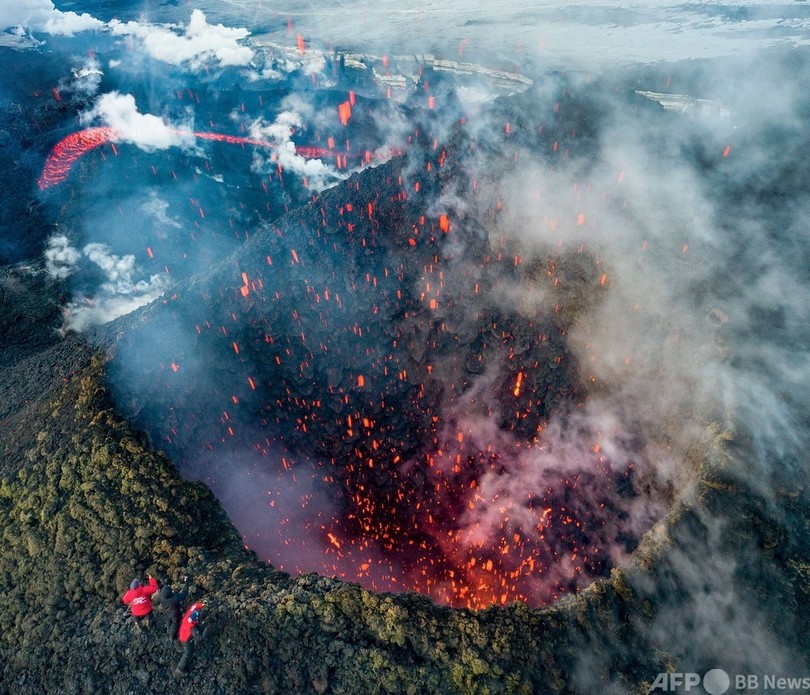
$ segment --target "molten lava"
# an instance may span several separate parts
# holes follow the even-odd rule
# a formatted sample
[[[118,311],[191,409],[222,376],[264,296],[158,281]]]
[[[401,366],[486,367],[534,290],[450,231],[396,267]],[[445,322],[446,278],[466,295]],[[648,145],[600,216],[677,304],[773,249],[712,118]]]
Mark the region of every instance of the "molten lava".
[[[68,177],[72,167],[84,154],[109,142],[115,147],[116,133],[111,127],[93,127],[73,133],[65,137],[52,148],[37,182],[40,189],[44,190],[64,182]],[[173,130],[176,135],[192,135],[197,139],[268,148],[274,148],[274,143],[247,137],[235,136],[221,133],[196,131],[192,133],[187,131]],[[342,160],[345,168],[346,153],[338,153],[334,150],[315,146],[296,146],[295,154],[307,158],[322,158],[335,157],[338,161]],[[368,152],[357,153],[358,158],[371,159],[374,155]]]
[[[63,182],[68,176],[73,165],[82,155],[107,143],[113,135],[112,129],[107,127],[94,127],[70,134],[53,147],[38,180],[38,186],[42,190]]]

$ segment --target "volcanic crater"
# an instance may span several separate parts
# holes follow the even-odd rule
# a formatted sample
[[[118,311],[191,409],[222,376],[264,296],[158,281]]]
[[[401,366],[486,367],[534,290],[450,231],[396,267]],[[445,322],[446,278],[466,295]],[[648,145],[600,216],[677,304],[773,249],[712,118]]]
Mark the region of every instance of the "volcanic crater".
[[[619,556],[632,552],[642,533],[625,508],[641,493],[663,511],[671,500],[672,489],[637,490],[633,463],[615,466],[599,445],[599,434],[577,418],[592,390],[604,389],[567,347],[567,330],[598,307],[609,287],[605,265],[590,247],[536,254],[500,229],[496,211],[441,202],[474,191],[463,162],[471,142],[458,132],[447,146],[423,137],[404,155],[356,175],[271,223],[221,263],[173,289],[170,295],[100,331],[113,354],[107,376],[119,410],[174,460],[183,476],[203,479],[222,497],[233,493],[235,478],[253,492],[228,509],[249,546],[274,564],[290,571],[315,570],[383,591],[417,590],[452,606],[481,607],[518,600],[541,606],[606,574]],[[555,464],[543,434],[553,418],[565,438],[590,442],[576,470]],[[522,477],[527,487],[517,495],[513,488]]]

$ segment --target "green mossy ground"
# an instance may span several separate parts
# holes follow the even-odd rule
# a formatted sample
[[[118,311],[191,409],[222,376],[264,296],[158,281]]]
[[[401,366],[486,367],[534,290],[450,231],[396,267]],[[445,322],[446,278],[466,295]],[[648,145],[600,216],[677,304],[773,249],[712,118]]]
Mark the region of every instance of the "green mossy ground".
[[[810,648],[801,626],[807,624],[810,589],[809,515],[801,490],[785,490],[780,522],[724,477],[722,464],[704,474],[689,503],[680,506],[652,532],[626,568],[545,610],[531,610],[521,604],[475,612],[443,608],[416,594],[378,595],[353,585],[311,574],[293,578],[257,560],[245,547],[206,486],[179,480],[170,461],[148,449],[143,439],[115,414],[103,384],[103,362],[95,357],[54,392],[22,408],[6,423],[0,444],[0,524],[3,536],[0,576],[0,693],[239,693],[591,693],[581,683],[604,683],[607,692],[644,693],[657,672],[673,667],[678,645],[650,630],[663,607],[672,611],[673,591],[664,589],[674,572],[666,559],[679,545],[680,529],[693,534],[709,509],[736,520],[725,543],[745,538],[752,551],[736,572],[758,604],[782,606],[771,614],[782,630],[791,631],[799,653],[808,655]],[[146,633],[136,631],[119,599],[133,577],[148,573],[177,587],[183,574],[192,576],[192,599],[206,599],[209,633],[187,676],[177,681],[171,674],[182,650],[169,640],[161,614]]]

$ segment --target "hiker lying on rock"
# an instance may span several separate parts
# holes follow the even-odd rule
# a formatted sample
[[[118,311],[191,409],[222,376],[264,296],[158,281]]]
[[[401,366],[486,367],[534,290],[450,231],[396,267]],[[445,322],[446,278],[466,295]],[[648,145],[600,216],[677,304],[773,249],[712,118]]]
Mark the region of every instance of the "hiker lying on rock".
[[[154,603],[163,609],[168,615],[168,634],[170,639],[176,639],[180,628],[182,611],[181,604],[187,599],[189,583],[187,576],[183,576],[184,585],[181,591],[177,593],[174,593],[170,585],[164,584],[154,599]]]
[[[178,638],[184,647],[184,652],[176,668],[175,675],[179,677],[188,671],[190,663],[195,650],[195,644],[200,643],[204,640],[207,630],[202,628],[200,624],[200,612],[205,605],[201,602],[195,602],[187,611],[183,617],[178,634]]]
[[[148,579],[148,585],[143,586],[138,579],[133,579],[130,585],[130,589],[123,595],[122,599],[123,603],[129,605],[132,617],[137,627],[146,627],[150,624],[152,609],[152,603],[151,596],[157,592],[158,588],[158,583],[151,575],[147,575]]]

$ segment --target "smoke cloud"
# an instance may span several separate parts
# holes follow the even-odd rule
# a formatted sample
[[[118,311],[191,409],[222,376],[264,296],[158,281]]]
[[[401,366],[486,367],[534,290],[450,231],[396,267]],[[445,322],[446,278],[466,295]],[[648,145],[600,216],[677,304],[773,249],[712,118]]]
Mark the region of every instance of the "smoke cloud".
[[[317,192],[325,189],[347,177],[333,167],[326,164],[319,158],[306,158],[296,153],[295,143],[292,138],[296,130],[304,124],[300,114],[293,111],[282,111],[271,124],[260,119],[250,124],[250,134],[252,138],[272,143],[272,154],[269,163],[258,148],[254,154],[254,169],[261,171],[280,166],[284,170],[297,174],[305,180],[308,187]]]
[[[98,30],[104,28],[104,23],[87,13],[65,12],[56,9],[52,0],[23,0],[10,3],[4,3],[0,8],[0,28],[4,29],[17,27],[36,32],[42,32],[53,35],[72,36],[77,33],[90,30]]]
[[[712,66],[711,76],[702,74],[688,85],[717,106],[700,114],[667,116],[646,108],[619,111],[602,137],[604,157],[560,186],[534,194],[535,205],[529,206],[536,175],[518,198],[522,210],[535,210],[528,220],[551,243],[598,245],[610,288],[598,314],[572,328],[569,341],[592,366],[594,375],[611,389],[607,413],[621,403],[648,434],[657,428],[663,438],[651,436],[657,452],[646,464],[659,479],[672,474],[698,519],[665,548],[661,582],[672,588],[654,621],[653,635],[674,657],[675,671],[721,666],[731,673],[796,672],[805,661],[788,636],[774,633],[773,620],[752,596],[743,578],[764,570],[749,565],[760,550],[736,528],[724,508],[707,510],[694,497],[697,484],[685,477],[690,449],[700,432],[683,424],[715,420],[733,442],[734,463],[723,470],[753,499],[763,499],[772,525],[784,524],[778,490],[805,484],[806,468],[795,463],[807,446],[807,389],[810,383],[806,336],[808,290],[805,245],[809,239],[800,221],[809,211],[795,161],[773,155],[777,140],[807,137],[799,121],[808,105],[793,83],[766,86],[766,75],[784,70],[797,56],[787,55],[753,65],[730,61]],[[566,200],[584,214],[585,225],[557,214],[556,200]],[[705,80],[720,86],[742,70],[748,78],[733,89],[707,88]],[[592,662],[583,672],[583,688],[596,670]],[[583,652],[597,654],[600,648],[592,642]],[[520,183],[513,179],[507,189],[521,191]],[[554,232],[549,231],[549,219],[560,220]],[[641,594],[654,590],[640,581]],[[541,180],[556,180],[550,171]]]
[[[109,24],[112,33],[117,36],[132,36],[139,39],[148,55],[157,60],[175,65],[187,65],[192,68],[198,68],[210,62],[217,64],[221,67],[246,66],[252,61],[254,54],[249,47],[240,43],[250,34],[247,29],[226,27],[221,24],[212,25],[207,22],[205,15],[200,9],[194,9],[186,28],[150,25],[132,21],[124,23],[113,19]],[[177,33],[177,29],[182,29],[182,33]]]
[[[104,76],[103,72],[98,61],[92,58],[87,60],[79,67],[73,69],[70,78],[60,81],[58,90],[61,92],[71,92],[81,97],[90,97],[95,95],[98,91]]]
[[[93,295],[88,295],[80,290],[75,298],[67,304],[64,310],[63,330],[84,331],[93,326],[103,324],[129,313],[159,297],[168,287],[167,281],[159,275],[153,275],[147,278],[140,277],[143,273],[137,266],[134,256],[130,254],[122,256],[112,253],[109,247],[100,243],[89,243],[80,251],[71,245],[66,235],[54,235],[49,240],[44,254],[46,271],[56,280],[65,280],[78,271],[82,260],[91,264],[102,273],[103,279],[93,290]]]
[[[70,276],[74,271],[76,264],[81,257],[80,252],[70,245],[68,238],[64,235],[52,236],[48,241],[44,253],[46,271],[54,278],[62,280]]]
[[[168,212],[170,205],[168,201],[162,198],[154,191],[152,191],[148,200],[141,205],[141,210],[148,215],[154,218],[157,223],[164,229],[169,228],[179,229],[183,226],[177,219],[169,216]]]
[[[110,92],[99,97],[92,108],[81,115],[81,120],[85,125],[96,121],[112,128],[114,141],[130,143],[148,152],[176,146],[185,148],[194,144],[194,138],[189,127],[179,128],[171,126],[162,119],[152,114],[142,114],[138,109],[133,95]]]

